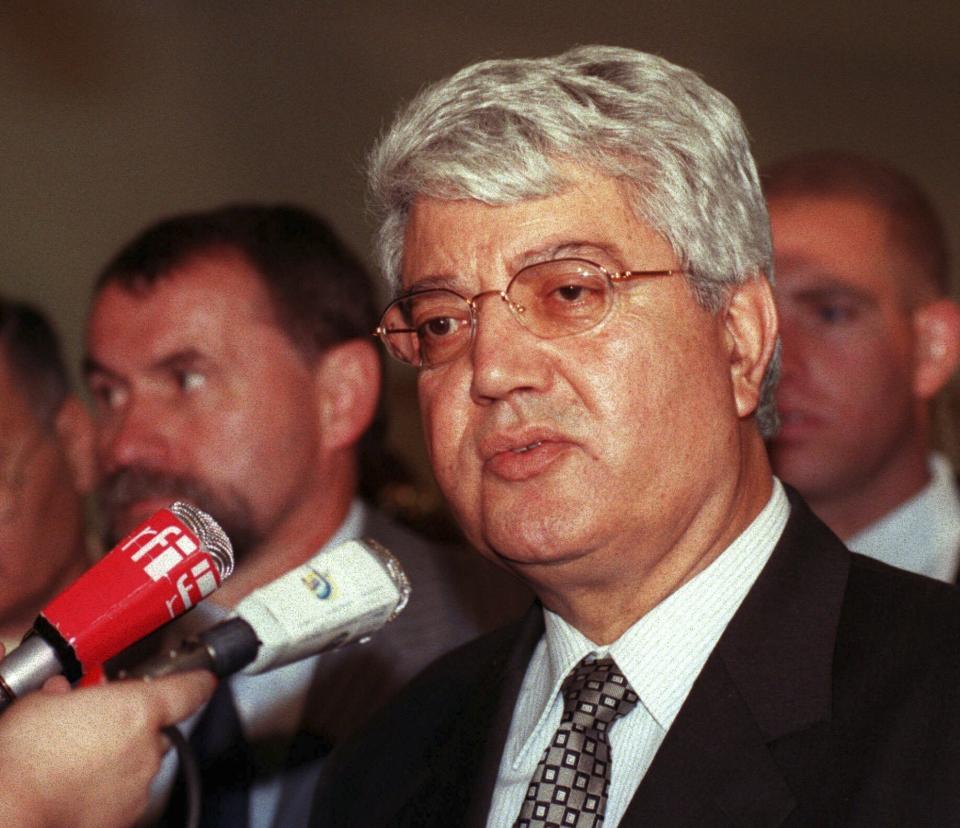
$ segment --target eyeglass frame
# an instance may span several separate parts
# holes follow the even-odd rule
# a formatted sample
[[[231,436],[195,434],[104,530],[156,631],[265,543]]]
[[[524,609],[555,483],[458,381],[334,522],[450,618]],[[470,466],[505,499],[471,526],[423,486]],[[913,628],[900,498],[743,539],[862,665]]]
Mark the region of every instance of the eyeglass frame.
[[[474,340],[479,320],[479,299],[488,295],[496,295],[506,303],[512,315],[524,329],[540,339],[558,339],[587,332],[597,327],[608,317],[614,306],[615,298],[604,314],[587,328],[553,337],[539,335],[521,321],[524,308],[510,299],[509,290],[520,275],[529,269],[549,263],[564,262],[577,262],[591,266],[603,274],[612,288],[621,283],[644,277],[668,277],[676,275],[686,275],[690,272],[683,268],[647,270],[627,270],[612,272],[594,261],[579,257],[566,257],[558,259],[534,262],[519,269],[510,279],[504,289],[482,291],[469,298],[450,288],[434,287],[406,292],[393,299],[381,313],[379,323],[373,334],[380,339],[388,354],[402,364],[419,369],[447,364],[468,351]],[[470,310],[470,337],[464,349],[448,359],[430,366],[424,366],[422,356],[419,364],[408,362],[397,355],[387,338],[392,333],[413,333],[419,335],[416,328],[384,328],[384,319],[393,307],[419,294],[429,292],[443,292],[451,294],[464,301]]]

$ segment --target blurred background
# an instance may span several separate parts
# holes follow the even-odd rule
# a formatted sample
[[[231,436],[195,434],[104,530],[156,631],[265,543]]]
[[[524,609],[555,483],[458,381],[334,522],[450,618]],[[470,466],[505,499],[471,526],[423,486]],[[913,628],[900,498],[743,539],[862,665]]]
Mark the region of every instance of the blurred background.
[[[369,262],[362,168],[365,153],[400,104],[428,84],[479,58],[547,55],[581,43],[610,43],[651,51],[695,70],[739,105],[760,164],[798,150],[832,146],[884,157],[920,179],[945,217],[955,259],[960,245],[960,7],[956,0],[800,2],[675,0],[447,2],[200,2],[181,0],[150,2],[40,0],[0,5],[0,290],[46,307],[61,331],[72,366],[79,363],[88,293],[96,273],[129,237],[162,215],[244,199],[298,202],[322,213]],[[410,374],[391,376],[393,442],[424,475]]]

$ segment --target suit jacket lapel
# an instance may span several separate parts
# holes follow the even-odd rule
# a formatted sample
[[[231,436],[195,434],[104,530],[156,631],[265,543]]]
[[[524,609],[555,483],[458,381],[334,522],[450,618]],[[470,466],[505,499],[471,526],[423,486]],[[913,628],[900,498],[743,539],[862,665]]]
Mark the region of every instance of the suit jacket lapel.
[[[792,515],[774,553],[701,672],[622,821],[621,826],[742,825],[782,825],[797,806],[792,791],[803,786],[803,780],[790,777],[790,767],[807,767],[824,748],[822,723],[829,720],[833,648],[850,558],[841,544],[791,492]]]
[[[530,657],[543,632],[542,608],[537,602],[517,625],[512,625],[503,637],[505,644],[492,658],[483,659],[483,670],[478,679],[470,683],[445,724],[439,729],[436,749],[429,758],[426,768],[405,802],[395,824],[414,826],[458,826],[482,828],[485,824],[515,703]]]

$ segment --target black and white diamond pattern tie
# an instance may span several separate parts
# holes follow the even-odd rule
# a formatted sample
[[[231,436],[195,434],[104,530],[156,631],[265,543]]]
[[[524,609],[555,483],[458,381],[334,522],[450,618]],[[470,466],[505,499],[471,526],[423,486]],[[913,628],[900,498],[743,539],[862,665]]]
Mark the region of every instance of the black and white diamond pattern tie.
[[[611,657],[595,660],[589,655],[577,665],[565,679],[561,689],[565,701],[562,719],[532,778],[514,828],[602,828],[609,786],[611,755],[607,732],[613,722],[634,708],[639,699]]]

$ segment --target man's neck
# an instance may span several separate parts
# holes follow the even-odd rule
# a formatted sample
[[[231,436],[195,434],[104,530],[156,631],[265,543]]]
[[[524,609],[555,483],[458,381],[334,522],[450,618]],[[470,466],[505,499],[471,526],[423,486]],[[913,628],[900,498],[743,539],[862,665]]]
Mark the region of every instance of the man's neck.
[[[231,609],[252,591],[266,585],[282,575],[311,559],[332,537],[345,518],[350,506],[351,498],[343,496],[338,498],[331,497],[321,508],[300,510],[274,529],[264,541],[246,553],[238,563],[233,573],[211,597],[212,602]]]
[[[763,456],[754,458],[743,467],[752,471],[729,479],[727,488],[714,491],[672,547],[657,557],[645,571],[636,566],[630,578],[622,563],[631,552],[624,549],[620,555],[608,555],[614,562],[609,577],[604,577],[603,567],[590,561],[581,566],[594,570],[590,574],[578,573],[569,578],[555,575],[547,582],[536,583],[528,577],[543,605],[558,614],[598,645],[609,644],[659,603],[710,565],[735,539],[741,535],[769,501],[772,491],[772,477],[764,452]],[[573,582],[583,584],[578,590],[570,588]]]
[[[811,508],[842,540],[848,540],[874,523],[919,493],[930,482],[929,456],[923,451],[914,454],[908,463],[901,464],[872,479],[868,485],[843,487],[841,491],[822,497],[811,496],[807,498]]]

